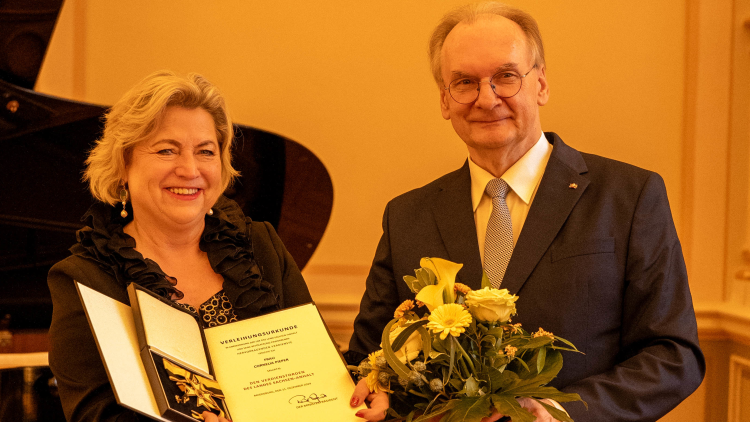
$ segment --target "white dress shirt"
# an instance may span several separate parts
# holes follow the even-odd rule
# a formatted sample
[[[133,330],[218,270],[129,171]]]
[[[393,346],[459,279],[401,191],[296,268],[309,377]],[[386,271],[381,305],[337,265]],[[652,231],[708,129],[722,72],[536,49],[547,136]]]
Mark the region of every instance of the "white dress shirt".
[[[501,177],[510,186],[511,190],[505,198],[510,212],[513,229],[513,245],[517,242],[552,151],[553,146],[548,142],[542,132],[540,138],[533,147],[505,172]],[[492,210],[492,199],[486,194],[485,189],[488,182],[496,177],[477,165],[469,158],[469,166],[471,178],[471,195],[480,254],[483,263],[484,261],[484,248],[487,226]]]

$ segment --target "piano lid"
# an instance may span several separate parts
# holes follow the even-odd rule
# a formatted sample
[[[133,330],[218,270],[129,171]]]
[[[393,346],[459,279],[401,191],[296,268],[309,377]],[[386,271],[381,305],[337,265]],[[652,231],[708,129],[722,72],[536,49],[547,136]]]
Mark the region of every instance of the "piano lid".
[[[93,201],[86,185],[80,180],[86,155],[102,131],[101,119],[107,107],[68,100],[32,91],[41,63],[35,52],[45,53],[62,0],[0,0],[0,146],[3,152],[0,156],[0,286],[5,292],[0,297],[0,315],[12,312],[14,326],[48,327],[51,311],[51,303],[46,285],[46,274],[51,265],[69,255],[68,249],[75,241],[75,231],[82,227],[80,219]],[[294,141],[272,133],[247,126],[237,125],[238,135],[233,153],[234,166],[243,174],[225,194],[239,203],[247,215],[258,221],[269,221],[276,229],[280,237],[300,268],[305,266],[321,239],[331,214],[333,199],[333,189],[330,177],[321,161],[308,149]]]

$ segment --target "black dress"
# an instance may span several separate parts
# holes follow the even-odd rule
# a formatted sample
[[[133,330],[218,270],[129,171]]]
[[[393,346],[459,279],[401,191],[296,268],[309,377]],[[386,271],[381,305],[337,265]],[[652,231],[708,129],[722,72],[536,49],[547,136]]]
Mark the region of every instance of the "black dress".
[[[73,281],[77,281],[128,305],[127,285],[134,282],[166,298],[179,297],[178,281],[165,274],[154,261],[145,258],[135,250],[135,240],[122,231],[129,220],[120,217],[118,209],[102,203],[93,205],[83,219],[87,226],[77,233],[78,243],[71,248],[72,255],[54,266],[47,277],[53,301],[53,316],[50,331],[50,366],[58,382],[58,387],[65,414],[69,421],[124,421],[147,419],[117,404]],[[212,268],[224,278],[222,295],[228,300],[232,318],[244,319],[279,309],[311,302],[310,294],[297,266],[270,224],[250,221],[234,201],[221,197],[214,207],[213,216],[206,216],[206,224],[199,247],[207,253]]]

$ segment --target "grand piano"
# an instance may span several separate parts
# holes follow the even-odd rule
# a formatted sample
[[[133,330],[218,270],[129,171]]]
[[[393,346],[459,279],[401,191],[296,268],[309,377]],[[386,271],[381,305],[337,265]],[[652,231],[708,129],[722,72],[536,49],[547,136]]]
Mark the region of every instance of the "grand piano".
[[[102,116],[108,107],[68,100],[38,93],[33,89],[63,1],[59,0],[0,0],[0,292],[0,316],[13,332],[31,329],[44,330],[50,326],[52,306],[45,278],[51,266],[68,255],[68,249],[75,241],[75,232],[82,227],[80,219],[93,201],[81,177],[85,155],[102,131]],[[296,142],[279,135],[247,126],[238,125],[239,134],[234,152],[234,165],[243,175],[225,194],[238,202],[248,216],[256,220],[271,222],[300,268],[304,267],[321,239],[331,213],[333,198],[331,179],[321,161],[308,149]],[[0,377],[0,402],[8,395],[6,382]],[[10,416],[6,404],[0,403],[0,420]]]

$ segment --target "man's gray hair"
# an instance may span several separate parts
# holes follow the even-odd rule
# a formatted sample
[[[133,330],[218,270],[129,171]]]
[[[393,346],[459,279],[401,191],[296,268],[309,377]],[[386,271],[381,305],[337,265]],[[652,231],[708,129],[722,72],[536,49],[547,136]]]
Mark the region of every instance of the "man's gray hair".
[[[445,40],[454,27],[463,21],[469,24],[476,22],[482,15],[496,15],[504,17],[518,24],[526,36],[527,42],[535,57],[535,65],[542,68],[545,63],[543,43],[536,21],[531,15],[519,9],[497,2],[489,2],[475,3],[463,6],[448,12],[441,20],[433,32],[429,42],[429,58],[433,77],[439,86],[445,86],[442,77],[441,51]]]

